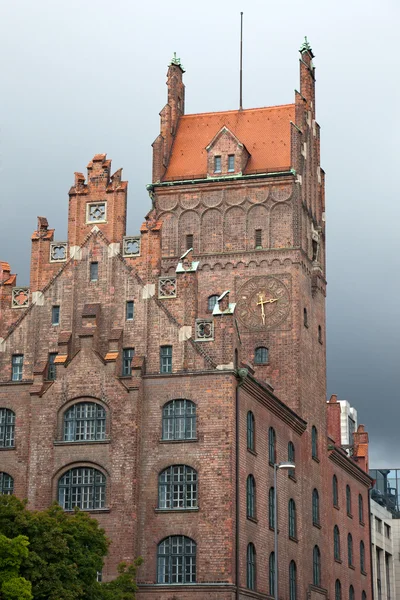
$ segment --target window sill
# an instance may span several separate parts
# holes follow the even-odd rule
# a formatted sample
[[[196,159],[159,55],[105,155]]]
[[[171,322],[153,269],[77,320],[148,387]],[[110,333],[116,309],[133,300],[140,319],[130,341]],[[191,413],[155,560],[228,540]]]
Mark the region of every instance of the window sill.
[[[79,512],[83,512],[93,514],[97,514],[108,513],[110,512],[110,508],[100,508],[98,509],[79,509]],[[64,509],[64,512],[67,513],[71,514],[75,513],[75,509]]]
[[[361,574],[365,576],[367,576],[367,572],[362,570],[361,569]]]
[[[258,519],[254,517],[248,516],[247,514],[247,520],[248,520],[256,524],[258,523]]]
[[[319,529],[322,529],[322,525],[321,527],[320,523],[313,522],[313,526]]]
[[[53,443],[54,446],[61,446],[82,445],[103,444],[108,444],[112,441],[110,439],[106,439],[104,440],[76,440],[72,441],[62,440],[54,440]]]
[[[333,507],[334,508],[337,510],[341,510],[340,509],[339,505],[334,504]]]
[[[275,528],[270,526],[269,527],[270,532],[271,531],[275,531]]]
[[[198,438],[192,438],[190,439],[175,439],[177,440],[171,439],[172,440],[161,439],[160,438],[159,443],[165,444],[170,443],[174,444],[179,443],[189,443],[198,442]]]
[[[159,508],[155,508],[154,511],[156,513],[172,513],[193,512],[197,512],[199,511],[199,507],[195,507],[191,508],[165,508],[167,509]]]
[[[16,450],[16,446],[5,447],[1,446],[3,447],[0,447],[0,451],[8,451],[12,450],[10,451]]]
[[[355,570],[355,566],[353,565],[348,565],[349,568],[353,570]]]
[[[359,524],[364,527],[365,526],[365,522],[363,521],[359,521]]]
[[[247,451],[254,456],[257,456],[257,452],[254,450],[250,448],[247,448]]]
[[[347,515],[349,518],[353,519],[353,515],[352,514],[348,512]]]
[[[294,541],[292,542],[298,543],[298,538],[294,537],[293,537],[289,535],[289,540]]]
[[[342,564],[342,560],[337,558],[334,559],[336,563],[341,564]]]
[[[312,456],[312,460],[313,460],[318,463],[320,463],[320,459],[316,456]]]
[[[295,476],[290,474],[288,474],[288,478],[290,478],[293,482],[297,483],[297,480]]]

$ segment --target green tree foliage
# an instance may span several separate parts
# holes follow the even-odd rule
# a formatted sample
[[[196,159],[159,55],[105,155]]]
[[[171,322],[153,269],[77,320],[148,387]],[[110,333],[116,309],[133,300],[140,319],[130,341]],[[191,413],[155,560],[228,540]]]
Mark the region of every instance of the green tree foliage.
[[[143,561],[141,557],[139,557],[131,564],[121,563],[118,568],[119,576],[114,580],[108,583],[103,584],[103,600],[134,600],[137,589],[136,580],[137,570]]]
[[[29,554],[28,548],[29,542],[26,536],[20,535],[12,539],[0,534],[0,598],[4,600],[32,600],[31,583],[24,578],[20,576],[20,572],[21,564],[28,558]]]

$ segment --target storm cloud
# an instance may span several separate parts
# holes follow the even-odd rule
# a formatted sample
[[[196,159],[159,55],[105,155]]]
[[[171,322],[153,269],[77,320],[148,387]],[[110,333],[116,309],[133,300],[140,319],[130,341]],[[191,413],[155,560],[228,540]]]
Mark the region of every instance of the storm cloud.
[[[306,34],[314,51],[317,80],[317,119],[322,128],[321,163],[326,172],[328,287],[327,313],[328,393],[336,393],[357,408],[359,420],[369,428],[371,447],[371,466],[400,467],[400,452],[398,443],[399,399],[399,242],[400,202],[397,188],[400,90],[398,36],[400,6],[397,0],[322,0],[282,0],[278,2],[225,0],[196,2],[183,1],[75,0],[23,0],[2,2],[0,29],[0,54],[2,58],[2,91],[0,98],[0,259],[8,261],[22,286],[29,283],[30,238],[38,215],[46,216],[57,240],[66,240],[68,197],[74,171],[83,171],[95,153],[107,152],[115,170],[124,166],[124,178],[129,180],[128,234],[136,234],[150,203],[145,186],[151,179],[151,144],[159,132],[159,112],[166,101],[165,77],[168,63],[175,50],[185,66],[186,113],[217,111],[239,108],[239,12],[244,9],[244,108],[291,103],[298,83],[298,50]]]

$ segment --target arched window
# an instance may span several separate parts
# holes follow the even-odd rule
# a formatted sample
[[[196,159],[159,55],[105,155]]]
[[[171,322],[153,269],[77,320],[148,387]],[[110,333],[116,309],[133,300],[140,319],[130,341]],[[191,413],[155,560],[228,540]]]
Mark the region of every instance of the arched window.
[[[106,414],[105,410],[101,405],[94,402],[81,402],[74,405],[67,410],[64,415],[64,441],[89,441],[104,440],[106,435]]]
[[[288,462],[295,464],[295,447],[292,441],[289,441],[288,446]],[[288,476],[292,477],[293,479],[295,476],[295,470],[293,469],[288,469]]]
[[[316,545],[313,550],[313,583],[316,587],[321,585],[321,559],[319,547]]]
[[[271,487],[269,491],[269,527],[272,529],[276,528],[275,527],[275,504],[274,491],[274,487]]]
[[[0,448],[9,448],[14,447],[15,427],[15,414],[12,410],[5,408],[0,408]]]
[[[332,479],[333,489],[333,505],[337,508],[339,504],[338,499],[338,483],[336,475],[333,475],[333,481]]]
[[[268,348],[264,347],[257,347],[255,350],[255,356],[254,363],[257,364],[267,364],[268,362]]]
[[[268,437],[269,459],[269,463],[273,466],[276,462],[276,437],[275,430],[271,427],[269,428]]]
[[[318,459],[318,434],[317,430],[315,426],[312,426],[312,458],[316,459],[317,457]]]
[[[219,297],[219,295],[212,295],[208,297],[208,302],[207,307],[209,312],[212,312],[216,304]]]
[[[249,543],[247,547],[247,588],[251,590],[256,590],[256,553],[255,548],[253,543]]]
[[[359,494],[358,501],[359,516],[359,520],[360,524],[362,524],[364,523],[363,504],[363,498],[361,494]]]
[[[271,552],[269,558],[269,595],[275,597],[275,556],[274,552]]]
[[[247,493],[247,518],[255,518],[256,511],[255,510],[255,481],[254,477],[251,473],[247,478],[247,487],[246,485]]]
[[[296,600],[297,596],[297,589],[296,564],[293,560],[290,562],[289,569],[289,600]]]
[[[4,472],[0,472],[0,494],[5,495],[12,495],[14,490],[14,481],[12,477],[8,474]]]
[[[354,600],[355,596],[354,591],[354,589],[352,585],[350,585],[349,590],[349,600]]]
[[[305,307],[303,310],[303,322],[304,326],[308,328],[308,315],[307,310]]]
[[[289,537],[296,539],[296,529],[297,531],[296,522],[296,507],[295,502],[292,498],[291,500],[290,498],[288,506],[288,510],[289,514],[288,513],[289,531]]]
[[[254,414],[250,411],[248,411],[247,416],[247,448],[252,451],[255,451],[255,423]]]
[[[318,491],[314,488],[312,495],[312,519],[313,525],[319,525],[320,523],[319,501],[319,496]]]
[[[162,584],[187,584],[196,582],[196,543],[191,539],[185,536],[170,536],[161,541],[158,546],[157,565],[157,583]]]
[[[341,588],[341,584],[338,578],[335,583],[335,600],[342,600]]]
[[[365,573],[366,572],[365,563],[365,546],[363,541],[361,541],[360,544],[360,569],[362,573]]]
[[[347,542],[348,540],[348,566],[353,566],[353,543],[352,536],[349,532]]]
[[[95,468],[80,467],[69,470],[59,479],[58,486],[58,493],[59,503],[64,510],[73,510],[76,506],[82,510],[91,510],[104,508],[106,504],[106,476]]]
[[[161,509],[169,509],[192,508],[197,507],[197,471],[189,466],[183,465],[173,465],[163,470],[159,476],[159,500],[158,507]]]
[[[350,517],[351,515],[351,493],[350,486],[348,485],[346,485],[346,507],[347,513]]]
[[[192,439],[196,439],[196,405],[191,401],[181,399],[183,400],[173,400],[164,405],[163,412],[162,438],[165,440]]]
[[[334,559],[339,561],[340,559],[340,536],[339,529],[337,525],[335,525],[334,530]]]

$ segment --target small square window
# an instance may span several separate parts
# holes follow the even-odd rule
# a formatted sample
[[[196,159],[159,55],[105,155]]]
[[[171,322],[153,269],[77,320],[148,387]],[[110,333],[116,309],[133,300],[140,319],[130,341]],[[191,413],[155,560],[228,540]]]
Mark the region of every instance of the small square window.
[[[255,351],[255,356],[254,363],[257,364],[267,364],[268,362],[268,348],[264,347],[257,347]]]
[[[214,159],[214,172],[217,173],[221,173],[221,156],[215,156]]]
[[[134,301],[127,301],[126,304],[126,320],[133,320],[134,318]]]
[[[132,364],[131,366],[132,359],[134,355],[134,349],[132,348],[125,348],[127,349],[123,349],[123,356],[122,375],[125,376],[130,376],[132,373]]]
[[[92,281],[93,282],[98,280],[98,262],[93,262],[91,263],[90,264],[90,281]]]
[[[52,325],[55,326],[59,325],[60,321],[60,306],[58,305],[52,307]]]
[[[163,373],[171,373],[172,371],[172,346],[162,346],[160,349],[160,372]]]
[[[23,361],[24,357],[21,353],[21,355],[13,355],[12,358],[12,381],[20,381],[22,380],[23,370]]]
[[[86,223],[91,223],[106,222],[106,202],[102,202],[100,203],[87,203]]]
[[[54,362],[57,355],[57,353],[49,353],[47,380],[48,379],[50,381],[54,381],[56,378],[56,366],[55,362]]]
[[[235,168],[234,167],[234,162],[235,156],[233,155],[228,155],[228,172],[234,172]]]

